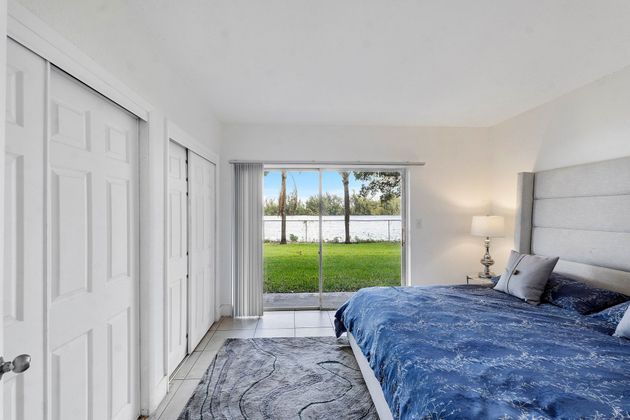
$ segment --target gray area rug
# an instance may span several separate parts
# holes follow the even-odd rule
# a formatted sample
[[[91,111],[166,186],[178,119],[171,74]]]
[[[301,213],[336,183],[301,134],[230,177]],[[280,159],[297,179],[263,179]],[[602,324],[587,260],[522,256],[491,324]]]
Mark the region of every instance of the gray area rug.
[[[310,337],[306,338],[272,338],[228,339],[211,364],[180,416],[178,420],[225,419],[379,419],[357,363],[347,340],[338,340],[333,337]]]

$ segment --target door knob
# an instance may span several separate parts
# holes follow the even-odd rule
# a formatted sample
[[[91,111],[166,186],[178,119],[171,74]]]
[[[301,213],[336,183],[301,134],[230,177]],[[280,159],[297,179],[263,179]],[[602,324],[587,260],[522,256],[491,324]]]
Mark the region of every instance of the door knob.
[[[5,362],[3,358],[4,357],[0,357],[0,380],[4,374],[8,372],[21,373],[27,370],[30,366],[31,356],[26,354],[23,354],[16,357],[13,361],[9,361]]]

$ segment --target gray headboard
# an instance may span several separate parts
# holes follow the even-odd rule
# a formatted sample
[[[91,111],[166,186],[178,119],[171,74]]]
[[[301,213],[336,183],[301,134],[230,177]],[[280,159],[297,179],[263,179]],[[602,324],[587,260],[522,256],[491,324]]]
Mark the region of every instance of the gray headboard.
[[[559,256],[560,260],[555,270],[595,285],[630,295],[630,157],[532,173],[520,173],[518,179],[518,199],[516,216],[515,247],[520,252],[549,256]]]

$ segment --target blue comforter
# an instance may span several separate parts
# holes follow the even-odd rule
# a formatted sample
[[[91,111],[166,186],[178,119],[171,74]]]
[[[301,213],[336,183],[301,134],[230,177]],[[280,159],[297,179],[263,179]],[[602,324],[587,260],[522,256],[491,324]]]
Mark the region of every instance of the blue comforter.
[[[346,331],[351,332],[382,386],[385,397],[395,418],[630,418],[630,340],[610,336],[613,327],[599,320],[547,304],[533,306],[511,296],[483,286],[433,286],[429,287],[384,287],[361,289],[336,312],[335,324],[338,336]]]

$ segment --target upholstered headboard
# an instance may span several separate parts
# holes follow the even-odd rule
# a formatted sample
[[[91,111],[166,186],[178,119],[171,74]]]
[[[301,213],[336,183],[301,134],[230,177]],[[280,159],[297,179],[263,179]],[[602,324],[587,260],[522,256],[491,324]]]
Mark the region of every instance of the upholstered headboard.
[[[559,256],[560,260],[554,271],[567,274],[588,283],[630,295],[630,157],[532,173],[520,173],[518,179],[518,203],[516,216],[515,247],[520,252],[549,256]]]

